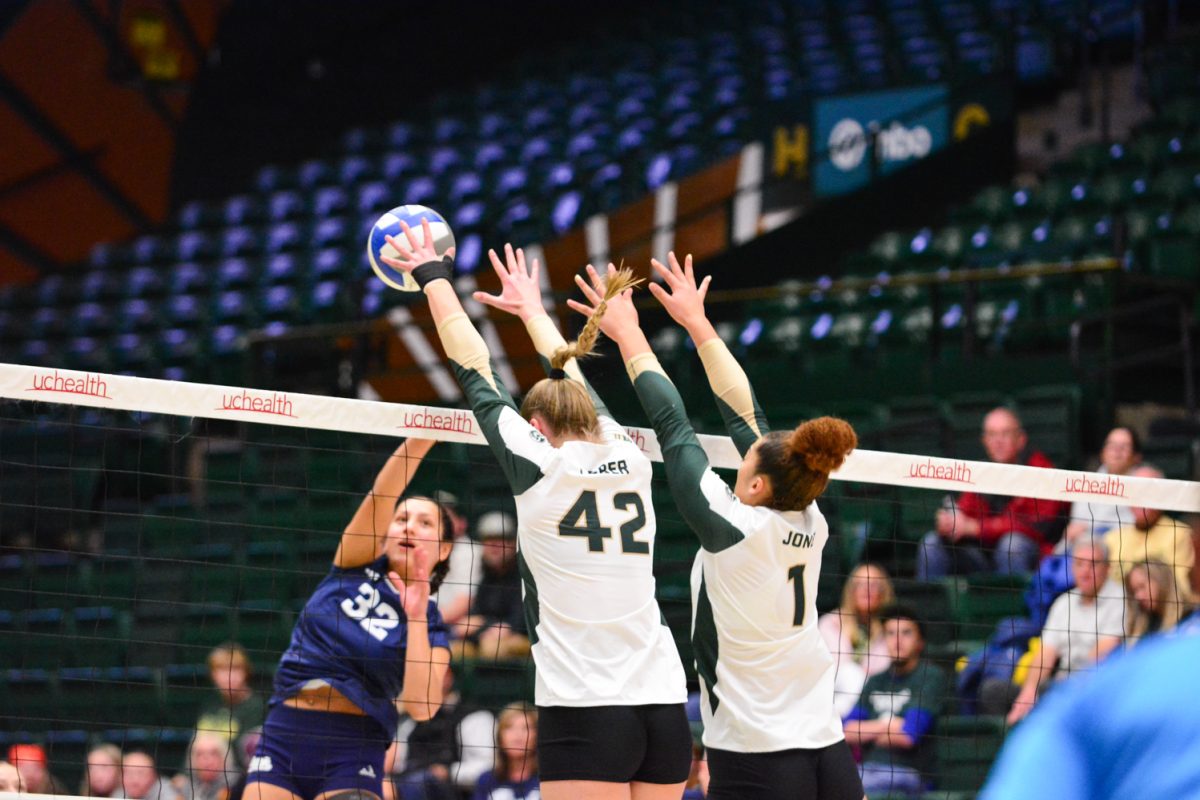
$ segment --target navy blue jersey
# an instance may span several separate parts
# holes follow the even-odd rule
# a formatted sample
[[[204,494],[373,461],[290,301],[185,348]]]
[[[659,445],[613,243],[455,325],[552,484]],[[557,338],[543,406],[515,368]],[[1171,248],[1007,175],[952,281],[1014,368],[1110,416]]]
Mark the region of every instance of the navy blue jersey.
[[[407,619],[397,592],[387,579],[388,563],[385,555],[364,566],[346,569],[333,567],[313,593],[301,613],[276,674],[271,706],[298,693],[309,681],[324,680],[390,731],[395,731],[400,718],[394,700],[400,695],[404,678],[407,643]],[[433,600],[428,605],[430,647],[449,648],[449,632]]]

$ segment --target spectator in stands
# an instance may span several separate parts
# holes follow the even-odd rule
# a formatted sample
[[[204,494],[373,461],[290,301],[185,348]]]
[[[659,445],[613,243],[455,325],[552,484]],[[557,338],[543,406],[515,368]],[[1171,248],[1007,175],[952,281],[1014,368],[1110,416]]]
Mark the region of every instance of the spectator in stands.
[[[494,730],[495,722],[492,713],[463,702],[454,684],[454,671],[452,667],[446,671],[443,705],[431,720],[418,722],[406,715],[402,719],[394,742],[385,759],[385,769],[393,778],[394,796],[404,800],[452,800],[472,790],[483,773],[493,768],[495,760]],[[389,788],[389,782],[384,781],[385,793]]]
[[[110,744],[102,744],[92,749],[87,753],[85,767],[79,794],[86,797],[123,797],[122,784],[122,752],[117,746]]]
[[[1134,645],[1143,637],[1173,629],[1188,609],[1176,580],[1175,570],[1155,560],[1133,565],[1126,574],[1125,587],[1127,609],[1125,621],[1126,646]]]
[[[450,492],[439,490],[434,497],[446,509],[454,535],[454,545],[449,560],[449,577],[439,588],[436,600],[444,622],[448,625],[454,625],[465,619],[469,612],[472,599],[481,581],[483,568],[482,547],[469,533],[468,521],[458,510],[458,498]]]
[[[536,746],[538,712],[534,707],[525,703],[513,703],[506,707],[499,715],[495,739],[497,762],[495,769],[484,774],[480,777],[471,800],[536,800],[540,797]]]
[[[15,744],[10,747],[8,753],[8,761],[14,765],[19,773],[23,791],[32,794],[71,794],[65,784],[50,772],[45,751],[39,744]]]
[[[918,796],[930,786],[933,773],[934,744],[932,735],[942,712],[947,690],[946,678],[938,668],[922,658],[925,645],[925,626],[912,608],[894,604],[882,614],[883,627],[892,663],[887,670],[868,679],[858,702],[843,724],[847,741],[863,749],[862,778],[866,795],[885,794]]]
[[[142,750],[132,750],[125,753],[122,759],[122,771],[123,797],[133,800],[172,800],[176,794],[169,781],[159,773],[153,756]]]
[[[22,791],[20,774],[16,767],[6,761],[0,761],[0,792],[18,792]]]
[[[857,702],[866,679],[882,672],[890,666],[891,661],[879,614],[894,602],[895,594],[889,575],[880,565],[864,562],[853,569],[844,586],[839,608],[820,617],[818,621],[818,628],[835,661],[835,708],[842,719],[846,716]]]
[[[1063,594],[1052,605],[1041,635],[1040,646],[1036,648],[1025,679],[1007,716],[1010,725],[1022,720],[1037,702],[1040,691],[1058,666],[1056,680],[1063,680],[1078,672],[1089,670],[1121,644],[1124,634],[1124,594],[1121,586],[1109,581],[1109,551],[1101,538],[1084,536],[1077,540],[1072,550],[1072,566],[1077,586]]]
[[[1200,680],[1196,680],[1196,666],[1200,661],[1200,635],[1164,635],[1107,662],[1085,680],[1075,681],[1054,691],[1030,718],[1009,735],[980,795],[980,800],[1125,800],[1129,798],[1179,798],[1195,796],[1200,779]]]
[[[1160,510],[1141,507],[1132,507],[1133,523],[1109,532],[1105,538],[1117,579],[1122,581],[1132,565],[1154,559],[1170,566],[1176,571],[1176,583],[1182,592],[1182,599],[1189,603],[1194,599],[1190,590],[1189,573],[1195,560],[1195,550],[1188,525],[1165,514]],[[1130,476],[1145,478],[1163,478],[1163,473],[1154,466],[1144,465],[1132,471]]]
[[[230,742],[220,734],[207,731],[197,731],[190,745],[187,768],[173,779],[172,784],[180,800],[228,800],[231,790],[239,781],[241,774],[229,752]]]
[[[238,766],[244,770],[248,764],[244,743],[248,733],[261,727],[265,716],[265,706],[262,696],[251,687],[249,682],[252,674],[252,665],[244,648],[237,643],[226,642],[213,649],[207,659],[208,671],[217,692],[202,706],[196,726],[196,731],[214,733],[226,739]]]
[[[1189,635],[1200,632],[1200,605],[1194,604],[1191,610],[1182,616],[1176,628],[1176,632]],[[1189,574],[1189,584],[1193,598],[1200,598],[1200,559],[1196,559]],[[1200,517],[1193,517],[1191,523],[1193,549],[1200,549]]]
[[[937,511],[934,530],[923,538],[917,553],[917,577],[926,581],[956,574],[991,572],[1004,575],[1033,573],[1044,550],[1060,532],[1067,505],[1058,501],[985,495],[967,491],[961,495],[954,507]],[[1028,438],[1017,415],[1009,409],[1001,407],[990,411],[984,418],[982,440],[990,460],[997,463],[1049,468],[1055,465],[1041,452],[1028,449]]]
[[[1082,534],[1102,535],[1113,529],[1132,522],[1132,511],[1126,506],[1079,501],[1072,504],[1070,511],[1070,520],[1056,549],[1056,553],[1069,550],[1071,543]],[[1099,473],[1117,476],[1129,474],[1142,460],[1142,451],[1139,439],[1131,428],[1120,426],[1109,431],[1100,454],[1100,466],[1095,470]]]
[[[470,616],[454,628],[457,637],[462,641],[454,643],[463,656],[502,659],[526,656],[531,651],[526,629],[520,576],[517,564],[516,541],[516,519],[504,511],[491,511],[480,516],[476,527],[483,544],[483,577],[473,600]]]

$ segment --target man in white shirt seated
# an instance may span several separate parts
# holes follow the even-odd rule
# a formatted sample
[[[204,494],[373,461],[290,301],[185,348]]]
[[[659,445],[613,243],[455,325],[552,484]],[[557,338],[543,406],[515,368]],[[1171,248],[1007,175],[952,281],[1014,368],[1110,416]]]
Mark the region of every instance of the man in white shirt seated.
[[[1009,725],[1014,724],[1026,716],[1036,703],[1041,689],[1049,682],[1052,673],[1058,668],[1055,680],[1062,680],[1074,673],[1089,670],[1121,643],[1124,635],[1124,618],[1125,604],[1123,587],[1109,580],[1110,555],[1103,539],[1085,535],[1076,540],[1072,552],[1072,565],[1076,582],[1075,588],[1063,593],[1054,601],[1042,630],[1040,649],[1035,653],[1026,678],[1007,718]]]

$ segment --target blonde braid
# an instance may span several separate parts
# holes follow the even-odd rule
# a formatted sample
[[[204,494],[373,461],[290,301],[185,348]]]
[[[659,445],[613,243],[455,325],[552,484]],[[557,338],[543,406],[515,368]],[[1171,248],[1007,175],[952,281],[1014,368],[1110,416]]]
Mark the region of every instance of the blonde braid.
[[[552,369],[561,369],[573,358],[582,358],[591,354],[600,334],[599,324],[607,309],[607,302],[625,291],[642,283],[643,279],[634,277],[632,270],[628,268],[622,268],[606,282],[604,296],[590,317],[574,342],[558,348],[551,357],[550,364]]]

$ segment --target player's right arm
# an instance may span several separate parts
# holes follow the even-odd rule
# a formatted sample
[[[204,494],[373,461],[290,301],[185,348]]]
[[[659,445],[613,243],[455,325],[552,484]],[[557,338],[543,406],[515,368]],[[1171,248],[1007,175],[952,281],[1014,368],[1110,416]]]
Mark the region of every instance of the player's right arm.
[[[398,498],[403,494],[420,464],[435,444],[433,440],[409,439],[401,444],[379,472],[370,491],[361,502],[359,507],[344,531],[334,558],[334,565],[343,569],[366,565],[379,556],[379,547],[385,536],[395,513]]]
[[[650,284],[650,290],[677,323],[684,327],[693,341],[701,358],[712,392],[732,440],[743,458],[754,443],[769,431],[766,418],[755,397],[747,376],[718,335],[705,314],[704,301],[712,276],[707,276],[697,286],[690,255],[680,264],[672,251],[668,256],[669,267],[652,258],[651,265],[663,280],[663,284]]]
[[[737,500],[727,486],[709,467],[709,461],[687,417],[683,402],[676,388],[664,372],[639,325],[631,295],[623,295],[608,300],[608,310],[601,324],[602,331],[617,344],[638,397],[658,437],[670,489],[681,514],[709,552],[718,552],[741,541],[745,535],[737,523],[744,520],[748,509]],[[574,301],[567,301],[572,308],[588,315],[600,300],[603,283],[594,269],[588,267],[591,285],[577,276],[577,283],[592,306]]]
[[[449,279],[449,268],[441,273],[425,281],[423,287],[438,334],[455,376],[463,390],[485,437],[498,460],[515,495],[522,494],[542,477],[542,467],[555,451],[520,415],[512,398],[497,376],[485,342],[467,315]],[[401,221],[408,242],[391,237],[387,239],[400,254],[400,258],[382,257],[390,266],[409,272],[441,262],[434,249],[432,231],[424,230],[424,244],[418,243],[408,226]],[[422,226],[428,229],[428,221],[423,219]]]

